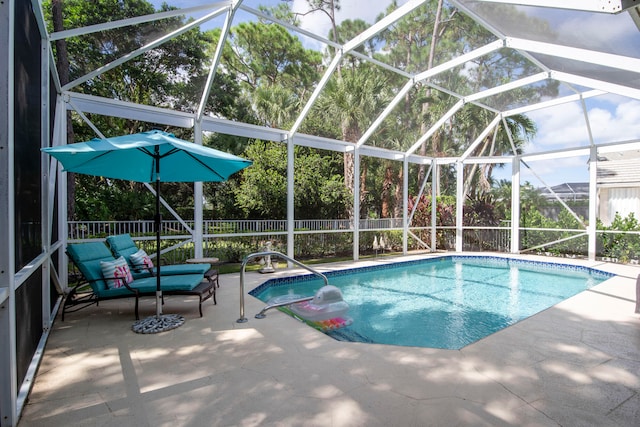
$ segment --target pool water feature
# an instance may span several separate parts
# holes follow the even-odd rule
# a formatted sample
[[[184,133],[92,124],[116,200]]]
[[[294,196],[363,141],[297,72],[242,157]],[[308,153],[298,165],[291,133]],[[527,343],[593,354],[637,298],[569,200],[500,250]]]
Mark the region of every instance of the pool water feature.
[[[548,308],[613,276],[608,273],[586,267],[494,257],[470,256],[447,256],[416,261],[411,261],[379,266],[356,268],[326,273],[330,284],[339,287],[350,307],[349,314],[354,323],[340,330],[325,332],[337,340],[447,349],[459,349]],[[324,283],[313,274],[269,280],[249,293],[265,302],[277,296],[295,294],[312,296]]]

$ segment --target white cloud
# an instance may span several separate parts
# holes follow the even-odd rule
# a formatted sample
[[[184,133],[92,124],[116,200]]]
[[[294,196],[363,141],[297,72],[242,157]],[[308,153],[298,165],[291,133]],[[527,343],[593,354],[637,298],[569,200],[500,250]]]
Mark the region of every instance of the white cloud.
[[[532,143],[524,149],[528,153],[588,145],[588,133],[584,116],[581,106],[576,103],[572,103],[532,112],[528,114],[530,118],[536,122],[538,129],[537,135]]]
[[[529,117],[535,121],[538,127],[538,132],[532,144],[526,148],[526,152],[535,152],[589,145],[589,136],[583,111],[580,103],[572,103],[530,113]],[[640,138],[640,101],[634,100],[623,101],[619,99],[611,100],[603,98],[597,101],[587,101],[588,114],[589,122],[595,143],[606,143],[627,141]]]
[[[589,117],[591,122],[596,143],[626,141],[640,138],[640,101],[634,100],[618,103],[614,110],[598,108],[595,108],[589,111]]]

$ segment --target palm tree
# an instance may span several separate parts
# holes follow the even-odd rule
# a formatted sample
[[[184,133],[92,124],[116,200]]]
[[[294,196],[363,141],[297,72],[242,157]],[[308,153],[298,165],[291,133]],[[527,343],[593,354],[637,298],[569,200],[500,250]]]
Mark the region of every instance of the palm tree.
[[[340,129],[341,139],[348,142],[356,143],[363,134],[363,130],[388,102],[388,92],[387,79],[385,75],[374,72],[373,68],[367,64],[360,64],[356,68],[344,69],[340,76],[334,75],[325,88],[315,107],[315,112],[321,116],[328,123],[335,123],[336,127]],[[345,152],[344,157],[344,178],[345,184],[350,194],[354,195],[354,152]],[[366,162],[363,162],[361,169],[361,181],[360,202],[364,201],[366,176]],[[351,209],[349,213],[350,217],[355,218],[355,214]]]
[[[287,88],[277,84],[257,87],[253,95],[254,108],[259,121],[270,127],[283,129],[290,126],[293,122],[300,105],[300,99],[297,95]]]
[[[534,122],[525,115],[515,115],[505,119],[509,131],[504,130],[503,122],[499,124],[496,130],[497,134],[492,133],[485,138],[472,154],[477,157],[484,156],[501,156],[509,154],[513,155],[520,154],[524,145],[534,136],[537,130]],[[491,163],[480,166],[476,164],[469,166],[465,172],[464,194],[468,195],[472,198],[489,191],[492,184],[492,174],[495,164]],[[472,107],[464,117],[467,119],[472,116],[468,131],[477,131],[490,122],[489,112]],[[509,133],[513,141],[512,146]]]

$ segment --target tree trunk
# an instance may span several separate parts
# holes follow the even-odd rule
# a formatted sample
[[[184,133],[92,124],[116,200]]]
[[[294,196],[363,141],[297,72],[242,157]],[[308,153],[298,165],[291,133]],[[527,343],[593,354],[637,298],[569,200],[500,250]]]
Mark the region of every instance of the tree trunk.
[[[70,69],[65,39],[56,40],[56,65],[62,87],[69,82],[69,69]],[[67,215],[68,219],[73,219],[75,212],[75,173],[67,173]],[[64,30],[62,11],[62,0],[52,0],[52,12],[53,28],[55,32]],[[73,143],[75,139],[71,117],[71,112],[66,112],[67,128],[67,144]]]
[[[360,218],[362,218],[367,209],[367,206],[365,206],[366,194],[366,182],[368,171],[368,166],[367,162],[361,160],[360,167],[361,171],[360,178],[360,192],[359,196],[360,204]]]
[[[391,214],[390,209],[391,205],[390,200],[391,192],[391,188],[393,184],[392,169],[390,165],[387,165],[385,172],[381,195],[382,202],[381,211],[381,218],[389,218]]]
[[[429,55],[427,65],[427,70],[430,70],[433,66],[435,56],[436,46],[439,39],[439,27],[443,4],[443,0],[438,0],[438,1],[431,40]],[[426,170],[426,165],[420,165],[418,173],[418,183],[422,183],[425,178]],[[422,117],[425,117],[430,105],[429,101],[422,104]],[[420,134],[423,135],[428,131],[427,125],[423,120],[421,124]],[[419,155],[426,156],[426,140],[421,146],[419,151]],[[431,88],[427,86],[426,93],[426,99],[429,99],[431,92]],[[437,151],[433,151],[432,155],[435,156]]]
[[[344,152],[344,179],[345,185],[349,193],[352,197],[352,201],[355,194],[355,183],[354,179],[355,167],[355,156],[354,152]],[[356,143],[361,136],[361,133],[357,126],[349,126],[346,122],[342,124],[342,135],[344,141]],[[361,170],[360,195],[359,199],[362,206],[366,189],[366,165],[361,163]],[[354,219],[359,216],[360,212],[356,213],[352,204],[348,209],[348,214],[350,219]]]
[[[402,216],[403,204],[403,190],[402,192],[403,186],[403,168],[401,167],[398,172],[396,186],[395,191],[395,195],[394,218],[398,218]]]
[[[484,175],[485,167],[481,168],[481,173],[476,182],[477,190],[471,191],[471,187],[474,182],[474,176],[478,168],[478,164],[474,164],[470,170],[464,183],[464,195],[476,196],[478,195],[477,188],[485,192],[490,190],[489,178]],[[488,136],[479,150],[476,150],[476,156],[481,157],[485,152],[489,148],[488,156],[492,156],[495,151],[495,133],[497,133],[499,129],[497,127],[494,131],[494,136],[490,140]]]

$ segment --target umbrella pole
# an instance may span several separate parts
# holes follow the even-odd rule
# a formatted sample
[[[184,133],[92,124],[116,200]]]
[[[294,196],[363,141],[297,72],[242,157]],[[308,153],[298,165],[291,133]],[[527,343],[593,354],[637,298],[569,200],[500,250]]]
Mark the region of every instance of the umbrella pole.
[[[156,212],[155,216],[156,236],[156,265],[157,263],[156,271],[156,316],[159,318],[162,314],[162,302],[161,279],[161,225],[160,202],[160,183],[159,170],[156,170]],[[156,161],[156,169],[159,169],[159,161]]]
[[[156,315],[141,320],[134,323],[132,330],[137,333],[149,334],[162,332],[177,328],[183,324],[185,320],[183,316],[175,314],[163,315],[162,310],[161,268],[161,225],[160,202],[160,160],[159,147],[155,146],[156,183],[155,187],[156,193],[156,213],[155,217],[156,235]]]

